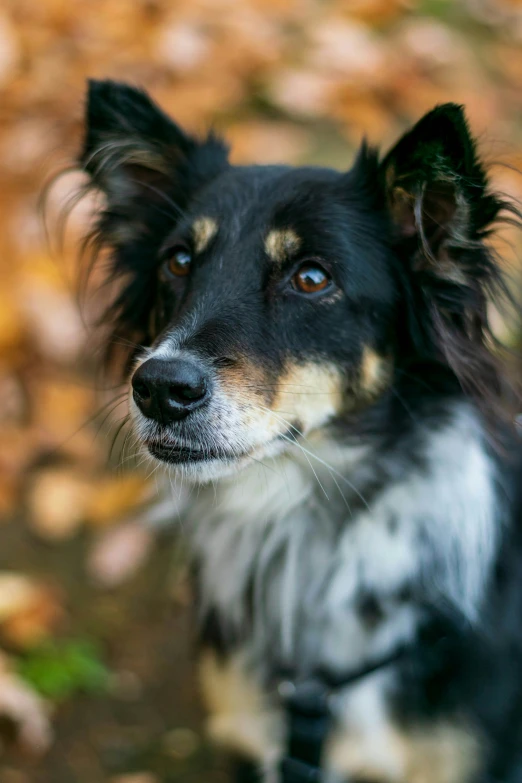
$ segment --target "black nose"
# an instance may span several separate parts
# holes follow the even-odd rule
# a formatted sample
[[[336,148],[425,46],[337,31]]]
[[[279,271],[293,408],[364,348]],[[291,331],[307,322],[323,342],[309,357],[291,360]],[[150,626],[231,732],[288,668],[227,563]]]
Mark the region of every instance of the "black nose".
[[[204,370],[193,360],[181,358],[166,360],[152,358],[146,361],[137,369],[132,378],[133,397],[138,407],[145,416],[166,424],[183,418],[206,401],[208,397],[208,385]]]

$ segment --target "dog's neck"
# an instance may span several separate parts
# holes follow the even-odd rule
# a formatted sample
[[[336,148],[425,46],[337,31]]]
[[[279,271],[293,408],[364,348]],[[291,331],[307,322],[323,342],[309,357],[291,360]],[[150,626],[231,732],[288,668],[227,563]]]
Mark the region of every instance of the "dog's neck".
[[[256,464],[239,475],[204,490],[192,506],[188,527],[199,568],[202,612],[216,611],[230,639],[239,640],[260,670],[270,677],[270,669],[283,664],[297,668],[304,674],[319,666],[337,670],[355,668],[386,654],[413,637],[427,606],[453,608],[469,621],[476,619],[498,545],[499,520],[495,494],[494,465],[484,446],[482,431],[473,410],[459,403],[445,425],[429,429],[419,422],[416,434],[419,455],[413,460],[409,446],[401,442],[383,454],[366,446],[323,449],[312,442],[264,465]]]

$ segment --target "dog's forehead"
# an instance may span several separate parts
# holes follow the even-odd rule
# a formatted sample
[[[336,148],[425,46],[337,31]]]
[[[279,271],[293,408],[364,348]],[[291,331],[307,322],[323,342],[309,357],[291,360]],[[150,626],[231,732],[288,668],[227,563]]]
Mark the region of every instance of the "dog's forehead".
[[[267,255],[275,261],[280,260],[283,253],[295,253],[299,246],[303,244],[310,225],[314,225],[316,233],[324,219],[325,213],[332,214],[336,206],[335,186],[341,175],[333,170],[314,168],[293,168],[281,166],[252,166],[248,167],[232,167],[208,186],[199,195],[192,208],[189,220],[197,242],[202,232],[206,235],[224,234],[231,240],[254,236],[264,245]]]
[[[300,259],[318,258],[343,268],[350,277],[350,292],[374,297],[378,300],[387,299],[393,294],[390,285],[390,264],[386,230],[381,213],[375,206],[357,175],[315,167],[252,166],[248,167],[232,167],[206,187],[198,196],[188,216],[189,227],[196,249],[212,248],[212,256],[233,267],[239,275],[248,269],[264,269],[268,266],[285,267]]]

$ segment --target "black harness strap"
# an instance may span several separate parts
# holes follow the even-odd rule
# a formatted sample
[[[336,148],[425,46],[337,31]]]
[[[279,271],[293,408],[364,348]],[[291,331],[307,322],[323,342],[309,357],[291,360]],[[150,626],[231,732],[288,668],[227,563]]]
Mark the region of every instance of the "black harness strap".
[[[405,655],[407,648],[401,647],[392,654],[369,665],[343,675],[337,675],[325,670],[319,670],[314,678],[304,679],[292,678],[288,669],[284,671],[284,678],[279,681],[277,691],[286,713],[287,721],[287,752],[280,762],[278,783],[322,783],[323,779],[321,768],[324,745],[332,724],[332,707],[336,696],[336,692],[355,683],[379,670],[391,665]],[[261,783],[260,771],[253,765],[248,762],[241,762],[236,769],[236,783]]]
[[[392,654],[375,662],[370,665],[340,676],[324,671],[319,671],[315,678],[302,681],[284,680],[279,684],[278,690],[287,714],[287,754],[281,761],[279,771],[280,776],[279,783],[322,783],[321,766],[324,744],[332,723],[332,703],[338,690],[349,686],[379,670],[391,665],[404,656],[406,648],[401,647]]]
[[[296,686],[288,681],[281,684],[279,690],[284,702],[287,716],[287,754],[282,760],[280,766],[280,783],[321,783],[320,768],[324,742],[330,728],[331,718],[327,688],[318,680],[309,680]]]

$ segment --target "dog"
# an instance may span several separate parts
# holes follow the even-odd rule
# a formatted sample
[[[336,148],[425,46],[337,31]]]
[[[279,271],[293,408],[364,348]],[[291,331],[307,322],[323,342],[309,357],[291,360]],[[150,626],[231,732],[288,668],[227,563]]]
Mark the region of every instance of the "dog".
[[[108,255],[117,292],[106,313],[108,360],[117,361],[129,378],[129,412],[140,448],[182,482],[196,485],[184,525],[192,553],[200,650],[200,686],[209,711],[209,732],[237,758],[238,779],[285,783],[485,783],[522,781],[522,596],[520,471],[515,433],[503,413],[504,378],[487,317],[489,297],[503,289],[499,266],[487,240],[499,219],[516,209],[492,192],[461,106],[446,103],[431,110],[384,155],[363,143],[349,171],[312,167],[230,165],[226,143],[213,133],[200,140],[182,130],[140,89],[109,81],[89,82],[81,166],[93,187],[105,197],[90,239]]]

